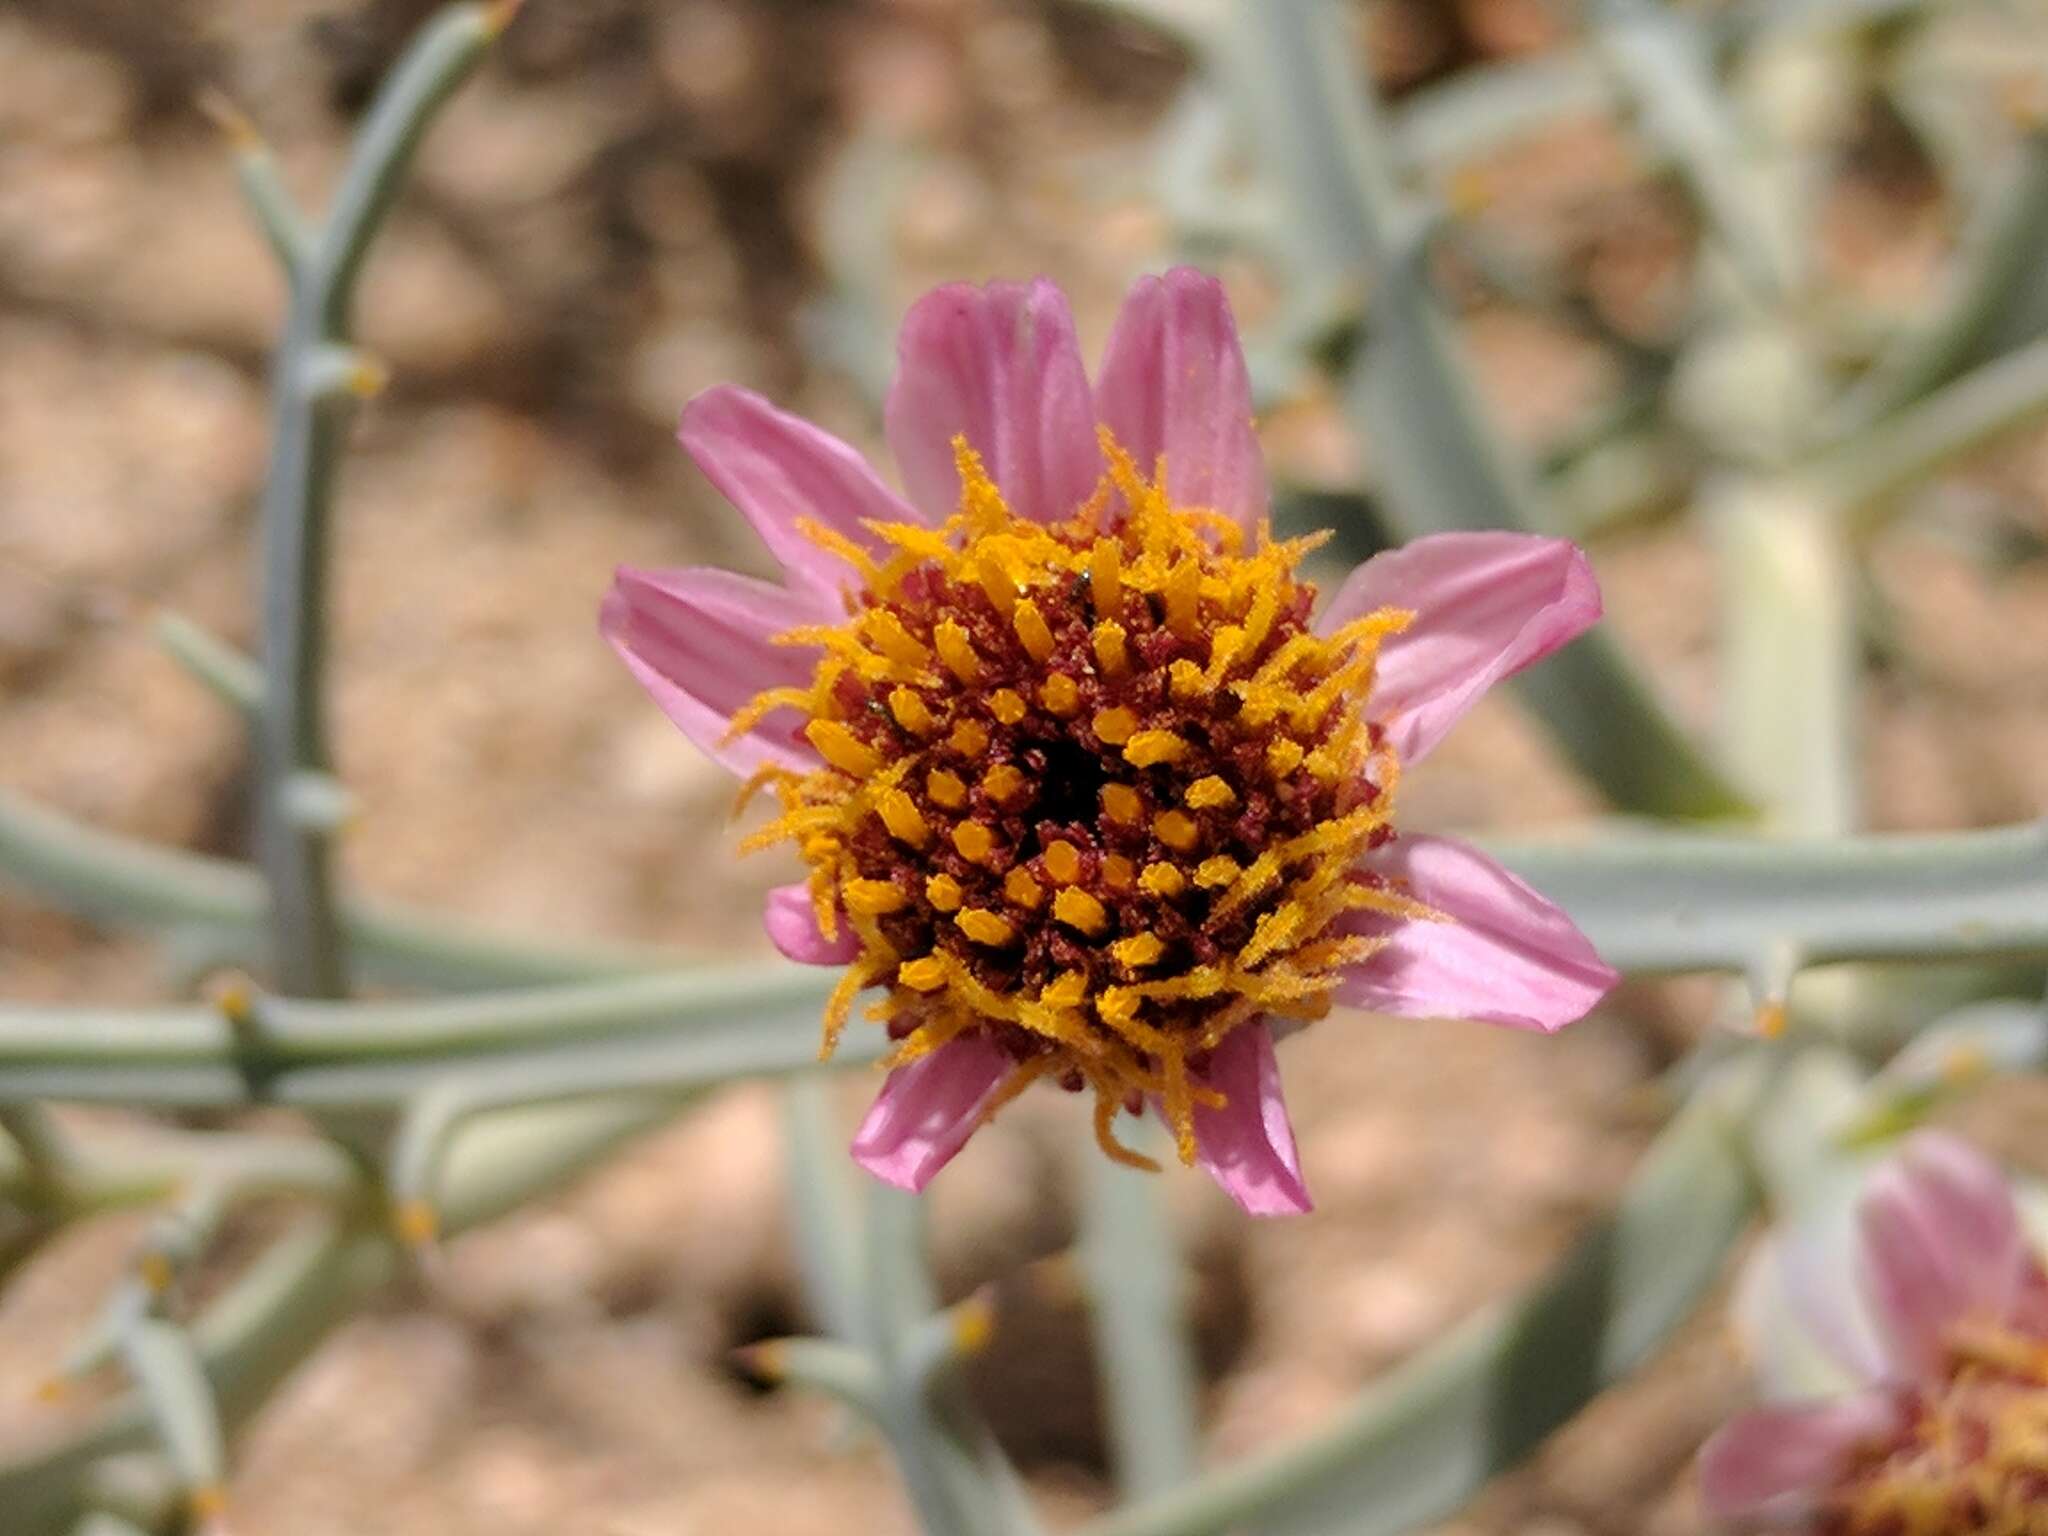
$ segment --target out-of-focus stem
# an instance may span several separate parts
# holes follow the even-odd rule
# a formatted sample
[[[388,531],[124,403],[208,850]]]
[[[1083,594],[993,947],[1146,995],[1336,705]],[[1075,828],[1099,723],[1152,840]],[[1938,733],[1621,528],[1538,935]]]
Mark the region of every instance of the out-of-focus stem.
[[[1199,1462],[1199,1434],[1196,1419],[1199,1385],[1188,1336],[1187,1287],[1180,1248],[1155,1176],[1089,1155],[1083,1167],[1078,1255],[1088,1288],[1092,1336],[1099,1364],[1118,1488],[1128,1499],[1157,1496],[1190,1478]],[[1156,1147],[1162,1137],[1148,1124],[1147,1135]]]
[[[211,941],[222,959],[253,963],[264,944],[266,897],[261,875],[247,865],[174,850],[88,827],[0,790],[0,871],[25,888],[86,917],[193,932]],[[556,982],[676,968],[690,960],[688,955],[602,943],[574,944],[499,933],[395,904],[344,898],[340,912],[354,957],[365,973],[383,981],[438,986],[495,986]]]
[[[1851,571],[1842,530],[1830,507],[1802,483],[1741,477],[1711,488],[1707,500],[1710,521],[1721,544],[1725,577],[1724,749],[1730,763],[1759,794],[1775,829],[1804,837],[1841,837],[1859,824],[1857,662]]]
[[[287,280],[295,280],[307,257],[308,236],[303,217],[284,185],[274,154],[251,119],[224,94],[211,90],[201,95],[198,105],[228,140],[242,191]]]
[[[307,1222],[282,1239],[206,1312],[194,1329],[198,1352],[226,1427],[231,1433],[320,1342],[398,1272],[397,1244],[382,1227],[320,1217]],[[602,1100],[584,1104],[510,1111],[479,1123],[465,1134],[447,1168],[443,1213],[447,1232],[458,1232],[539,1195],[675,1113],[673,1106]],[[116,1403],[56,1442],[0,1462],[0,1508],[8,1512],[8,1536],[57,1536],[79,1518],[89,1469],[111,1455],[148,1448],[151,1428],[140,1404],[131,1397]]]
[[[252,659],[177,613],[159,614],[154,627],[159,644],[185,669],[239,713],[253,720],[260,718],[263,687],[262,670]]]
[[[1803,468],[1818,493],[1841,511],[1853,529],[1866,530],[1881,521],[1896,494],[2009,432],[2031,424],[2048,414],[2048,340],[2036,340],[1977,368],[1838,444]]]
[[[1158,1497],[1127,1506],[1084,1528],[1082,1536],[1213,1536],[1243,1528],[1285,1536],[1341,1529],[1349,1536],[1393,1536],[1440,1520],[1464,1502],[1490,1475],[1518,1461],[1605,1385],[1630,1370],[1685,1318],[1720,1273],[1725,1253],[1747,1225],[1756,1200],[1738,1144],[1737,1117],[1755,1094],[1747,1082],[1723,1082],[1689,1106],[1648,1152],[1611,1219],[1598,1225],[1547,1279],[1520,1297],[1483,1313],[1370,1387],[1330,1423],[1276,1449],[1199,1476]]]
[[[2025,338],[1999,334],[2041,301],[2040,254],[2048,236],[2048,123],[2036,125],[2022,137],[2009,166],[1966,236],[1964,250],[1930,318],[1898,341],[1846,397],[1836,411],[1838,436],[1857,436],[1945,384],[1972,365]]]
[[[1265,0],[1237,8],[1238,30],[1215,64],[1227,73],[1270,178],[1281,191],[1298,260],[1311,280],[1335,290],[1348,281],[1371,290],[1366,333],[1347,369],[1345,399],[1374,456],[1390,505],[1411,533],[1487,528],[1549,532],[1532,480],[1491,423],[1458,353],[1454,325],[1424,271],[1430,210],[1403,185],[1369,83],[1355,77],[1328,0]],[[1622,810],[1689,819],[1739,817],[1750,810],[1745,798],[1668,717],[1612,638],[1598,629],[1517,681],[1534,711],[1585,774]]]

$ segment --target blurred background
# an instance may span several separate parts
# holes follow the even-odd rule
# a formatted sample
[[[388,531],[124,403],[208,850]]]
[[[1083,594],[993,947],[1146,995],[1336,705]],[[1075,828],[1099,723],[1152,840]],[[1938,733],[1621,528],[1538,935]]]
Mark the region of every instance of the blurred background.
[[[743,382],[870,448],[895,317],[934,281],[1050,275],[1073,295],[1091,357],[1130,276],[1173,260],[1179,228],[1156,171],[1192,66],[1173,40],[1114,11],[1071,0],[533,0],[433,133],[365,281],[358,334],[394,377],[359,423],[339,502],[334,715],[341,770],[366,810],[343,844],[348,875],[368,889],[514,927],[765,953],[754,912],[785,866],[732,855],[728,780],[677,736],[596,638],[595,609],[615,563],[764,565],[760,550],[672,443],[677,408],[710,383]],[[320,205],[368,92],[433,5],[426,0],[16,0],[0,12],[0,781],[94,824],[224,856],[247,854],[242,733],[152,642],[148,619],[166,606],[253,647],[251,536],[265,453],[265,366],[285,295],[197,97],[218,86],[259,122],[303,202]],[[270,1405],[243,1443],[233,1495],[239,1532],[848,1534],[909,1529],[887,1456],[815,1399],[758,1392],[728,1361],[735,1346],[804,1328],[785,1228],[774,1090],[739,1087],[555,1199],[453,1244],[433,1276],[341,1330]],[[1195,1174],[1164,1175],[1191,1246],[1207,1428],[1218,1457],[1286,1438],[1473,1308],[1533,1277],[1617,1188],[1652,1125],[1645,1084],[1706,1026],[1715,987],[1636,986],[1618,1009],[1546,1042],[1470,1026],[1334,1017],[1289,1045],[1284,1066],[1320,1210],[1310,1221],[1247,1225]],[[1434,257],[1490,410],[1594,551],[1615,629],[1686,725],[1714,733],[1720,592],[1675,344],[1701,278],[1694,205],[1623,117],[1597,97],[1488,146],[1443,183],[1457,228]],[[2040,815],[2048,795],[2048,435],[2035,430],[1975,458],[1871,534],[1861,562],[1863,821],[1879,828],[1967,827]],[[938,1272],[949,1296],[996,1280],[1000,1322],[975,1375],[982,1404],[1056,1522],[1101,1507],[1106,1453],[1069,1242],[1079,1105],[1043,1094],[1010,1110],[935,1186]],[[1988,89],[1981,123],[1942,126],[1874,53],[1852,100],[1831,100],[1811,289],[1872,347],[1934,306],[1974,193],[1952,166],[1995,172],[2019,130]],[[1676,1536],[1698,1529],[1688,1460],[1746,1388],[1712,1309],[1644,1377],[1608,1397],[1444,1532]],[[1480,72],[1573,48],[1579,17],[1569,0],[1364,0],[1353,59],[1411,125]],[[1491,699],[1404,790],[1409,825],[1521,830],[1582,822],[1599,804],[1510,698]],[[26,1401],[130,1250],[132,1224],[90,1226],[0,1294],[0,1439],[55,1411]],[[1310,367],[1259,351],[1269,463],[1296,513],[1371,526],[1373,462]],[[0,993],[13,1000],[150,1000],[166,985],[149,951],[0,893]],[[1931,5],[1952,70],[1973,68],[2026,26],[2024,6]],[[1299,296],[1243,251],[1215,257],[1249,330],[1288,323]],[[1640,433],[1587,433],[1646,396],[1659,430]],[[2010,1114],[1992,1138],[2039,1157]],[[1883,18],[1852,46],[1893,47]]]

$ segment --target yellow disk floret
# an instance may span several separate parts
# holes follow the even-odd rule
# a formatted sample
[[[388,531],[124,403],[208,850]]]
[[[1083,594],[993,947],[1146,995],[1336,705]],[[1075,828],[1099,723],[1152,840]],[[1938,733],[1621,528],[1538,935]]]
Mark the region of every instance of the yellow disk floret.
[[[878,554],[816,531],[860,576],[843,623],[779,637],[819,652],[811,685],[766,693],[735,717],[735,732],[760,728],[773,710],[796,708],[816,770],[764,769],[781,814],[743,846],[792,843],[806,862],[821,929],[851,931],[861,948],[827,1011],[828,1053],[864,987],[886,989],[870,1013],[889,1027],[900,1065],[971,1031],[993,1040],[1017,1062],[997,1103],[1041,1077],[1096,1094],[1098,1140],[1117,1160],[1145,1165],[1114,1138],[1116,1115],[1156,1103],[1172,1126],[1182,1160],[1195,1158],[1197,1114],[1223,1102],[1205,1080],[1209,1054],[1234,1031],[1268,1014],[1307,1020],[1327,1011],[1340,976],[1376,947],[1346,919],[1361,911],[1432,917],[1358,868],[1362,855],[1389,836],[1398,762],[1365,710],[1380,642],[1411,616],[1384,609],[1321,637],[1307,627],[1314,590],[1296,571],[1316,541],[1253,538],[1209,509],[1175,506],[1105,434],[1109,474],[1063,524],[1017,518],[966,443],[955,443],[962,488],[958,513],[940,529],[872,523]]]
[[[1837,1536],[2044,1536],[2048,1531],[2048,1338],[2033,1329],[1968,1319],[1949,1330],[1941,1376],[1921,1386],[1914,1412],[1897,1433],[1857,1448],[1842,1467],[1835,1487],[1820,1499],[1820,1528]]]

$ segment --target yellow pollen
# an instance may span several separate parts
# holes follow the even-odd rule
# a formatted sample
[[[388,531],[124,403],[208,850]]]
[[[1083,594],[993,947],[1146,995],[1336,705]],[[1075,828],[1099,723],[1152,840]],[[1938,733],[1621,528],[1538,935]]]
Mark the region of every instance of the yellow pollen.
[[[1093,606],[1100,619],[1114,622],[1120,617],[1123,607],[1122,563],[1121,548],[1114,539],[1097,538],[1091,549],[1088,564]],[[1121,639],[1122,632],[1119,625],[1118,634]]]
[[[1268,745],[1266,754],[1268,767],[1276,779],[1284,779],[1298,768],[1306,754],[1300,743],[1290,738],[1283,737],[1273,741]]]
[[[982,778],[982,786],[991,799],[1000,805],[1006,804],[1026,787],[1027,779],[1023,772],[1012,764],[1004,763],[991,766]]]
[[[1236,798],[1235,792],[1226,781],[1214,774],[1197,780],[1188,789],[1184,797],[1185,804],[1195,810],[1214,809],[1232,804]]]
[[[2048,1530],[2040,1489],[2048,1468],[2048,1344],[2026,1323],[1998,1322],[1982,1315],[1951,1324],[1941,1339],[1945,1349],[1938,1378],[1920,1383],[1912,1415],[1897,1431],[1851,1451],[1818,1501],[1825,1529],[1846,1536],[2039,1536]]]
[[[1112,955],[1122,965],[1132,968],[1148,966],[1159,960],[1166,950],[1164,944],[1156,935],[1144,933],[1116,941],[1110,946]]]
[[[1053,913],[1058,920],[1091,936],[1101,933],[1108,924],[1108,915],[1100,901],[1083,890],[1070,886],[1061,889],[1054,898]]]
[[[933,907],[942,913],[950,913],[959,909],[964,900],[964,890],[952,875],[941,873],[929,877],[926,883],[926,895]]]
[[[1143,999],[1138,992],[1128,987],[1108,987],[1096,999],[1097,1010],[1104,1022],[1114,1027],[1129,1024],[1135,1017]]]
[[[1135,789],[1127,785],[1112,783],[1104,786],[1100,793],[1105,815],[1111,820],[1124,825],[1136,825],[1143,818],[1144,806],[1142,798]]]
[[[1186,877],[1178,867],[1165,863],[1156,862],[1146,866],[1138,877],[1139,886],[1152,895],[1164,899],[1176,897],[1184,891],[1186,884]]]
[[[874,751],[858,740],[842,722],[825,719],[814,719],[805,728],[805,735],[823,758],[835,768],[855,778],[870,777],[880,766],[880,759]]]
[[[961,822],[952,830],[952,840],[957,851],[970,862],[981,863],[989,859],[994,847],[994,837],[988,827],[978,822]]]
[[[924,817],[909,794],[899,788],[892,787],[882,791],[876,799],[876,810],[888,831],[896,840],[917,848],[925,847],[930,838],[930,829]]]
[[[1206,889],[1215,889],[1229,886],[1237,877],[1241,869],[1236,861],[1227,855],[1216,855],[1202,861],[1196,870],[1194,878],[1197,885]]]
[[[987,730],[978,721],[963,720],[956,723],[948,741],[949,749],[966,760],[978,759],[988,748],[989,738]]]
[[[1168,573],[1163,591],[1167,627],[1183,639],[1193,640],[1200,637],[1200,600],[1201,566],[1195,558],[1184,558],[1176,563]]]
[[[909,904],[909,899],[900,888],[886,881],[867,879],[856,879],[842,883],[841,895],[849,912],[862,916],[881,916],[899,911]]]
[[[991,602],[1000,614],[1008,615],[1018,600],[1018,590],[1014,581],[994,555],[984,553],[975,560],[976,578]]]
[[[1042,898],[1042,892],[1038,884],[1024,868],[1020,866],[1011,870],[1004,880],[1004,891],[1007,898],[1018,905],[1030,909],[1037,908]]]
[[[1074,679],[1066,674],[1056,673],[1048,678],[1041,688],[1041,701],[1049,713],[1061,718],[1068,718],[1077,713],[1080,705],[1080,688]]]
[[[997,947],[1007,944],[1013,936],[1013,927],[1007,919],[996,913],[983,909],[966,909],[957,914],[954,920],[959,929],[978,944]]]
[[[1018,637],[1033,660],[1043,662],[1050,656],[1054,648],[1054,639],[1043,615],[1035,601],[1027,597],[1017,602],[1012,612],[1012,623]]]
[[[1117,621],[1106,619],[1096,624],[1091,633],[1091,644],[1099,666],[1104,675],[1113,679],[1122,677],[1130,671],[1125,628]]]
[[[1024,718],[1029,710],[1024,698],[1014,690],[1005,688],[995,692],[990,699],[990,711],[999,722],[1007,726],[1016,724]]]
[[[1128,857],[1120,854],[1107,854],[1101,860],[1101,875],[1104,886],[1113,891],[1122,891],[1130,889],[1136,881],[1136,867]]]
[[[1093,718],[1092,725],[1099,740],[1108,745],[1121,746],[1128,742],[1138,728],[1138,719],[1133,711],[1125,707],[1118,706],[1098,711]]]
[[[1163,812],[1154,819],[1153,830],[1160,840],[1175,851],[1184,852],[1192,850],[1200,840],[1200,826],[1193,818],[1178,810]]]
[[[1079,851],[1071,842],[1057,838],[1046,845],[1042,854],[1043,863],[1048,877],[1058,884],[1071,885],[1081,877],[1082,865]]]
[[[1125,745],[1122,754],[1126,761],[1140,769],[1179,761],[1188,751],[1187,743],[1171,731],[1149,729],[1135,733]]]
[[[868,551],[844,535],[819,523],[815,518],[799,517],[793,526],[810,542],[835,555],[860,572],[864,580],[871,580],[878,574],[878,567]]]
[[[918,991],[931,992],[945,985],[948,979],[948,967],[943,959],[934,954],[904,963],[898,970],[898,979],[901,984]]]
[[[934,804],[949,810],[957,810],[966,804],[967,786],[960,776],[950,770],[936,769],[927,774],[926,787],[927,795]]]
[[[919,735],[926,735],[936,728],[937,722],[921,695],[909,687],[899,685],[889,695],[889,707],[892,715],[903,728]]]
[[[1040,1001],[1048,1007],[1063,1008],[1074,1008],[1084,1001],[1087,995],[1087,977],[1077,970],[1063,973],[1044,989]]]
[[[941,621],[934,628],[934,643],[941,660],[961,683],[971,685],[980,677],[980,662],[965,626],[950,618]]]
[[[897,615],[886,609],[874,609],[869,612],[867,626],[870,638],[881,653],[898,664],[914,670],[923,668],[930,659],[931,652],[906,629]]]
[[[1170,694],[1176,701],[1186,703],[1199,699],[1210,691],[1210,685],[1202,668],[1193,662],[1183,658],[1172,662],[1167,669]]]
[[[1208,667],[1204,675],[1205,686],[1212,691],[1227,676],[1230,666],[1243,649],[1246,638],[1244,630],[1235,626],[1225,626],[1216,630],[1211,640],[1211,653]]]

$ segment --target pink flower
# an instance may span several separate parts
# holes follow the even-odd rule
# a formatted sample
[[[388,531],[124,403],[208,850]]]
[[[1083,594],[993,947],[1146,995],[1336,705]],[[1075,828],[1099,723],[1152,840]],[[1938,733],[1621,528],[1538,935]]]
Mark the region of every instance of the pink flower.
[[[1701,1489],[1710,1515],[1749,1526],[1792,1526],[1834,1536],[1972,1536],[2039,1531],[2048,1489],[2048,1276],[2030,1246],[2000,1170],[1964,1143],[1939,1132],[1921,1132],[1873,1176],[1859,1204],[1854,1277],[1786,1272],[1800,1320],[1855,1389],[1838,1396],[1758,1409],[1727,1424],[1702,1450]]]
[[[1049,283],[948,286],[925,296],[906,317],[885,429],[906,489],[900,497],[849,446],[739,388],[712,389],[684,411],[681,442],[783,565],[779,585],[709,569],[619,571],[602,629],[662,708],[699,747],[780,800],[782,816],[747,844],[794,843],[810,876],[770,896],[765,925],[791,959],[847,969],[825,1021],[828,1053],[863,988],[887,989],[870,1013],[900,1043],[853,1155],[881,1179],[919,1189],[1008,1098],[1039,1077],[1095,1093],[1097,1140],[1112,1157],[1151,1166],[1115,1140],[1117,1115],[1152,1105],[1175,1131],[1180,1153],[1258,1215],[1309,1208],[1273,1054],[1274,1025],[1317,1018],[1336,1002],[1411,1016],[1460,1016],[1549,1032],[1584,1015],[1617,979],[1563,913],[1472,847],[1394,830],[1394,787],[1490,686],[1565,644],[1599,617],[1600,597],[1584,556],[1568,542],[1500,533],[1438,535],[1356,568],[1311,623],[1314,589],[1295,569],[1316,540],[1274,543],[1244,361],[1221,285],[1185,268],[1134,287],[1091,387],[1064,296]]]

